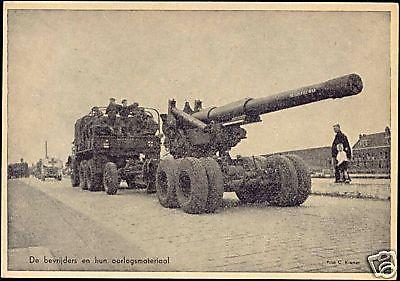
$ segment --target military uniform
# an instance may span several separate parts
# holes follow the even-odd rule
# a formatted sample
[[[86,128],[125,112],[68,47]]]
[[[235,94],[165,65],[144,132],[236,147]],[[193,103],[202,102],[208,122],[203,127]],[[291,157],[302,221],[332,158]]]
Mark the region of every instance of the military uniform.
[[[129,106],[121,106],[119,110],[119,115],[122,117],[128,117],[131,111],[131,107]]]
[[[108,115],[109,125],[113,127],[115,126],[116,118],[117,114],[119,110],[119,105],[111,103],[107,106],[106,113]]]
[[[122,132],[125,136],[128,135],[129,129],[128,127],[129,123],[128,117],[131,112],[131,108],[128,106],[121,105],[119,109],[119,114],[121,118],[121,126]]]

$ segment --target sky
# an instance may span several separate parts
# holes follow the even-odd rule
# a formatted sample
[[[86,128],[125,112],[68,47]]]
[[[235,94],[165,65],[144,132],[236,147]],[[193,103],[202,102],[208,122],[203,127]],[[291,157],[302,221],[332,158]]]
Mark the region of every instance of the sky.
[[[8,162],[15,162],[22,158],[32,164],[44,156],[44,141],[48,141],[49,155],[66,160],[71,151],[75,121],[89,112],[93,105],[107,105],[109,97],[137,102],[141,105],[156,108],[163,114],[167,111],[168,99],[175,98],[180,108],[186,100],[202,99],[204,107],[221,105],[247,97],[261,97],[325,81],[345,74],[356,73],[362,77],[364,88],[361,94],[343,99],[329,100],[267,114],[262,116],[263,122],[246,126],[247,138],[232,150],[232,155],[254,155],[298,149],[331,145],[334,136],[332,125],[338,121],[353,146],[360,133],[373,133],[383,131],[390,123],[390,14],[386,12],[222,11],[78,11],[46,10],[8,10],[8,113]]]

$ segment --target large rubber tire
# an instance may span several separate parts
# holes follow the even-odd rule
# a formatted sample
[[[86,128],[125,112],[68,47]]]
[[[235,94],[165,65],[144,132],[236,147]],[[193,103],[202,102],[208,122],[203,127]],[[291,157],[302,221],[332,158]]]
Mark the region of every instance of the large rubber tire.
[[[296,170],[298,183],[297,195],[293,203],[293,205],[300,205],[306,201],[311,192],[311,175],[307,165],[304,160],[300,157],[296,155],[292,154],[288,155],[286,155],[287,158],[291,160]]]
[[[297,189],[298,183],[296,170],[292,161],[285,157],[281,155],[273,155],[266,158],[265,165],[265,169],[268,176],[268,185],[262,191],[262,195],[264,200],[268,201],[271,205],[278,206],[294,206],[294,199],[297,194]]]
[[[222,205],[224,188],[223,175],[220,168],[219,164],[211,157],[201,158],[200,161],[202,165],[206,171],[208,182],[208,193],[206,205],[206,212],[209,213],[215,212]]]
[[[259,186],[253,187],[255,186],[250,186],[245,184],[241,189],[235,191],[236,195],[242,203],[247,204],[263,202],[265,201],[264,196],[262,196],[262,193]],[[254,156],[252,157],[245,157],[244,156],[243,161],[245,161],[248,166],[252,167],[252,169],[263,169],[266,160],[265,157],[261,156]]]
[[[79,175],[80,187],[81,185],[82,190],[87,190],[87,182],[86,178],[87,172],[87,162],[86,160],[82,160],[80,164]]]
[[[95,170],[94,164],[95,166],[95,164],[93,159],[89,159],[87,165],[87,187],[89,191],[101,191],[102,189],[103,182],[102,181],[103,179],[102,174],[97,173],[96,175]]]
[[[156,193],[156,173],[158,161],[152,160],[148,160],[143,166],[143,178],[146,185],[146,193],[149,194]]]
[[[165,159],[160,161],[156,173],[156,179],[155,183],[157,196],[160,203],[163,207],[170,208],[178,208],[179,206],[177,197],[176,190],[178,175],[178,161],[174,159]]]
[[[108,195],[114,195],[117,193],[118,187],[118,172],[116,164],[111,162],[107,162],[105,165],[104,169],[103,178],[103,183],[105,191]]]
[[[178,184],[176,190],[178,201],[180,206],[184,212],[191,214],[198,214],[206,212],[206,207],[208,195],[208,182],[206,170],[199,159],[194,158],[190,157],[186,157],[180,161],[179,165],[179,169]]]
[[[76,167],[75,166],[71,173],[71,183],[72,187],[76,187],[80,185],[79,176],[79,169]]]
[[[147,194],[151,194],[156,193],[156,186],[155,177],[154,179],[150,179],[147,181],[146,182],[146,192]]]

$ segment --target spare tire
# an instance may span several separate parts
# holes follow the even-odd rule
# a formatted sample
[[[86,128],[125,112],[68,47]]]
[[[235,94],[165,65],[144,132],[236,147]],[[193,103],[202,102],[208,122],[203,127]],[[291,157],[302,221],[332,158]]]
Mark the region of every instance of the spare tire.
[[[268,180],[268,184],[262,191],[262,195],[264,200],[268,201],[271,205],[278,206],[293,206],[297,193],[297,189],[298,183],[296,170],[292,161],[284,156],[280,155],[273,155],[268,157],[267,157],[264,163],[265,172],[266,172]]]
[[[206,212],[211,213],[218,209],[222,205],[224,189],[223,175],[220,168],[219,164],[211,157],[201,158],[200,160],[202,165],[206,171],[208,182],[208,193],[206,205]]]
[[[116,164],[112,162],[107,162],[104,168],[103,178],[103,182],[104,188],[107,194],[110,195],[114,195],[117,193],[118,187],[118,172]]]
[[[87,190],[87,182],[86,178],[87,172],[86,173],[87,167],[87,162],[86,160],[82,160],[80,164],[79,175],[79,179],[80,185],[82,189],[83,190]]]
[[[287,158],[291,160],[296,170],[298,183],[297,194],[296,198],[294,200],[293,205],[300,205],[306,201],[311,192],[311,175],[307,165],[304,160],[300,157],[296,155],[292,154],[288,155],[286,155]]]
[[[202,164],[200,160],[192,157],[186,157],[180,161],[179,165],[179,169],[178,184],[176,189],[177,193],[177,197],[181,208],[187,213],[194,214],[198,214],[202,213],[206,211],[206,207],[208,194],[208,182],[206,170]]]
[[[160,203],[163,207],[170,208],[178,208],[179,205],[176,193],[177,180],[178,174],[178,164],[177,160],[173,159],[164,159],[160,161],[160,162],[156,171],[156,175],[155,184],[157,196]]]

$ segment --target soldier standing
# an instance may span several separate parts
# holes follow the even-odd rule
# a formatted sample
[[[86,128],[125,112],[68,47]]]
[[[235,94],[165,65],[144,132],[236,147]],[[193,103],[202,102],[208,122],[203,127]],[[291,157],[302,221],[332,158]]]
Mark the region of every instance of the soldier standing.
[[[335,134],[336,134],[334,140],[332,144],[332,165],[334,166],[335,174],[335,183],[341,182],[340,171],[337,164],[337,158],[338,152],[337,145],[339,144],[343,144],[343,149],[346,154],[348,160],[352,159],[351,158],[351,149],[347,136],[341,131],[340,126],[339,124],[335,124],[333,127]],[[349,182],[350,181],[350,177],[348,177]]]
[[[124,99],[120,102],[122,102],[122,106],[119,109],[119,115],[122,117],[128,117],[128,114],[129,116],[131,110],[129,106],[127,105],[127,101],[128,100]]]
[[[116,116],[118,112],[118,106],[115,101],[115,98],[110,98],[110,101],[108,107],[107,105],[106,113],[108,116],[109,125],[114,129],[115,124],[116,120]]]
[[[140,129],[140,123],[138,114],[139,110],[138,104],[137,102],[133,102],[132,104],[128,106],[129,110],[129,112],[132,116],[132,118],[129,122],[129,132],[133,134],[139,131]]]
[[[129,134],[128,133],[128,121],[129,123],[128,117],[131,111],[130,107],[127,104],[127,100],[125,99],[121,100],[122,106],[119,107],[119,114],[121,118],[121,125],[122,133],[125,135]]]

